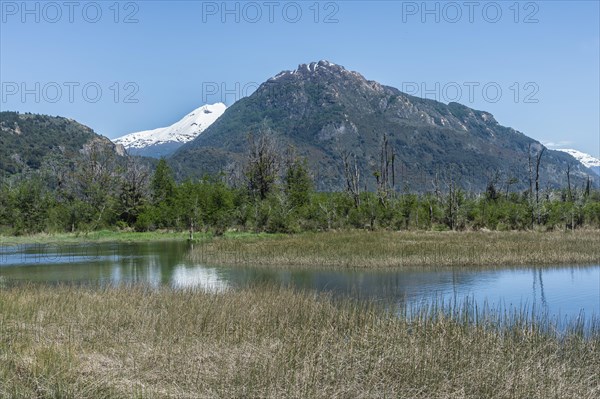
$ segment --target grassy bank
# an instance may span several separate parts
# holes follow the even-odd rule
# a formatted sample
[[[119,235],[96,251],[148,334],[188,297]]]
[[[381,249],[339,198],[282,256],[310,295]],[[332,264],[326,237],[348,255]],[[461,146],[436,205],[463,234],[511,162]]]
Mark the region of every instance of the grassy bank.
[[[123,232],[117,231],[104,230],[85,233],[72,233],[38,234],[18,236],[6,236],[0,235],[0,244],[15,244],[60,243],[75,243],[98,242],[142,242],[155,241],[178,240],[186,240],[190,234],[183,232],[165,232],[161,231],[149,232]]]
[[[189,232],[178,232],[164,231],[142,232],[100,230],[102,231],[71,233],[62,233],[48,234],[44,233],[18,236],[0,235],[0,245],[19,244],[43,244],[50,243],[54,244],[67,243],[83,243],[114,242],[142,242],[165,241],[186,241],[189,237]],[[268,237],[278,237],[282,234],[273,234],[261,233],[259,234],[233,231],[225,233],[224,237],[233,239],[248,238],[258,239]],[[194,235],[194,241],[200,242],[212,239],[213,233],[197,232]]]
[[[589,264],[600,264],[600,230],[577,230],[565,232],[425,232],[352,231],[319,233],[307,233],[296,235],[265,237],[224,237],[200,242],[190,255],[193,260],[210,263],[261,265],[291,265],[311,267],[360,267],[377,268],[411,266],[481,266],[486,267],[532,265]]]
[[[179,291],[119,290],[94,291],[77,288],[24,288],[0,291],[0,398],[74,398],[131,397],[158,398],[239,397],[383,397],[418,398],[595,398],[599,396],[600,336],[597,330],[588,339],[575,332],[561,337],[543,333],[523,318],[511,329],[492,329],[483,322],[468,324],[439,315],[424,314],[412,322],[391,316],[376,308],[325,297],[266,287],[214,294]]]

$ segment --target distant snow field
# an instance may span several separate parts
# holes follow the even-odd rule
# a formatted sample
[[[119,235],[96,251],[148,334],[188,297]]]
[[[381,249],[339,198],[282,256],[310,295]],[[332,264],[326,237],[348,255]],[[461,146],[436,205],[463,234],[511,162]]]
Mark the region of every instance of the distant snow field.
[[[565,152],[571,155],[576,159],[582,164],[588,168],[589,168],[599,175],[600,175],[600,160],[586,153],[573,149],[557,149],[557,151]]]
[[[130,153],[134,154],[151,156],[156,155],[167,155],[163,152],[172,152],[180,146],[195,139],[224,113],[227,107],[222,102],[210,105],[204,105],[196,109],[184,117],[179,121],[170,126],[128,134],[113,140],[114,143],[123,145]]]

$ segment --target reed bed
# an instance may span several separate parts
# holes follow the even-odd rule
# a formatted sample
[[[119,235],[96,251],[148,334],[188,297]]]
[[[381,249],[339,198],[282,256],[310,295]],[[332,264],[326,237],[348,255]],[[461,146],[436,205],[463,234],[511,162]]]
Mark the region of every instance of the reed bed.
[[[317,294],[272,287],[259,287],[216,293],[135,288],[125,289],[58,288],[26,286],[0,290],[0,398],[207,398],[216,397],[321,398],[325,397],[354,398],[596,398],[600,396],[600,335],[597,325],[585,335],[576,327],[563,334],[522,316],[515,317],[510,325],[500,326],[503,317],[492,313],[474,320],[464,310],[446,311],[436,307],[412,308],[411,317],[390,315],[383,307]]]
[[[600,264],[600,230],[581,230],[564,232],[432,232],[350,231],[299,234],[295,235],[266,237],[215,238],[197,243],[190,255],[192,261],[217,264],[278,266],[287,265],[314,267],[392,268],[412,266],[447,266],[458,267],[465,266],[488,267],[546,265],[577,265]]]

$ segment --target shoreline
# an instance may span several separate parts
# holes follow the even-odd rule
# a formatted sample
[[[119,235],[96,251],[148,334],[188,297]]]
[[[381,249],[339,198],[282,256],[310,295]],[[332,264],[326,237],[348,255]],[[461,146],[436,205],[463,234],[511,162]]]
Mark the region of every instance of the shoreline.
[[[189,260],[210,264],[312,267],[329,268],[372,268],[387,269],[413,267],[500,267],[581,265],[600,265],[600,230],[585,230],[544,232],[532,231],[470,231],[448,232],[426,231],[388,231],[342,230],[323,232],[306,232],[292,235],[238,232],[229,232],[222,236],[214,236],[209,233],[196,233],[192,249],[188,255]],[[125,232],[99,231],[86,234],[67,233],[57,234],[43,234],[16,237],[0,235],[0,245],[46,245],[110,243],[146,243],[172,241],[188,242],[188,232]]]

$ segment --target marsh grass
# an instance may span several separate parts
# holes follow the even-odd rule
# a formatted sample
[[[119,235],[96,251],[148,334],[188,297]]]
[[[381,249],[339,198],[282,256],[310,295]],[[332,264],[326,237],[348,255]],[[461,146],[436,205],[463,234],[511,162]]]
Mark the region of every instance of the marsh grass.
[[[570,264],[575,265],[600,264],[600,232],[595,229],[563,232],[429,232],[351,231],[316,233],[269,237],[214,238],[198,243],[190,255],[192,261],[217,264],[283,266],[288,265],[312,267],[390,268],[416,266],[469,266],[486,267],[548,265]]]
[[[0,398],[93,398],[116,397],[171,398],[237,397],[314,397],[485,398],[597,398],[600,394],[600,335],[597,326],[585,337],[576,327],[563,335],[518,313],[510,326],[500,327],[503,316],[489,313],[474,320],[467,310],[441,308],[434,306],[413,308],[411,317],[393,317],[380,306],[323,295],[266,286],[216,293],[135,288],[99,290],[69,287],[58,288],[28,286],[0,291]]]

